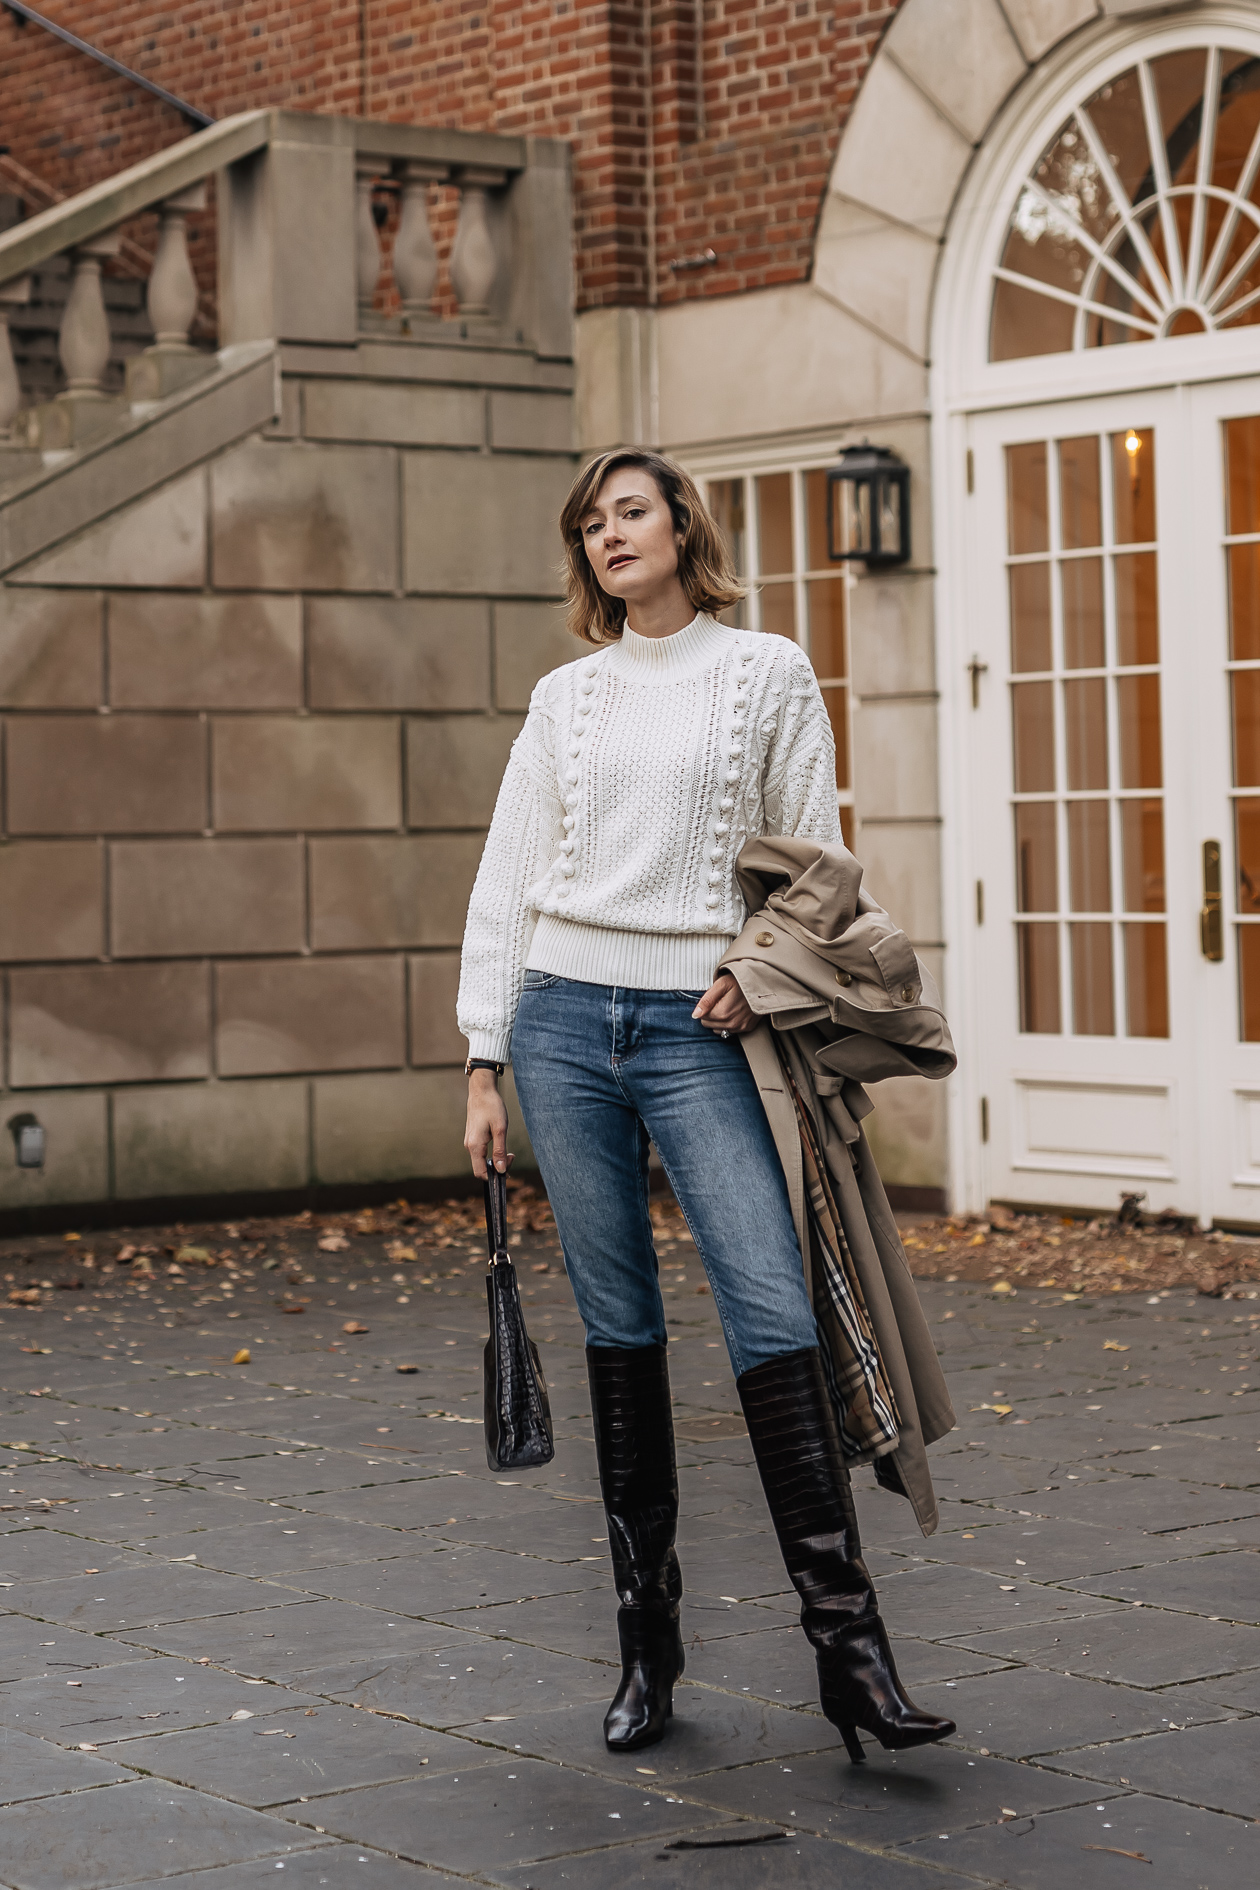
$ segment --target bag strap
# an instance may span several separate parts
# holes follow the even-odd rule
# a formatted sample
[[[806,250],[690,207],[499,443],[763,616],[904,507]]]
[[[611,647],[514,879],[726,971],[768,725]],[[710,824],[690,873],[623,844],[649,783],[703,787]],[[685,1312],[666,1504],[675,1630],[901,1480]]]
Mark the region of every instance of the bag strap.
[[[488,1177],[484,1183],[486,1220],[489,1262],[491,1267],[510,1259],[507,1249],[506,1176],[488,1166]]]

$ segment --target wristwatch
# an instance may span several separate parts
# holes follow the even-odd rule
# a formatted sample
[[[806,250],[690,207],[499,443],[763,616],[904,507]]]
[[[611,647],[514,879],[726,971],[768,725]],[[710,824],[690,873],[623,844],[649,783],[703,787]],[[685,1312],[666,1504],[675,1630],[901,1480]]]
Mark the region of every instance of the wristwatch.
[[[479,1069],[485,1069],[492,1070],[496,1075],[501,1077],[505,1072],[506,1066],[503,1062],[469,1057],[464,1067],[464,1076],[470,1076],[473,1071]]]

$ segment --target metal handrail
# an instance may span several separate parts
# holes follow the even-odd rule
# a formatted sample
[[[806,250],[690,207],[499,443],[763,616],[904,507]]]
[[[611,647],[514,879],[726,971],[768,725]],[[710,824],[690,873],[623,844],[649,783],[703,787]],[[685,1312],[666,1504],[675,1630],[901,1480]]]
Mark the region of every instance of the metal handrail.
[[[211,127],[216,121],[140,73],[120,62],[69,30],[36,11],[21,0],[0,0],[0,4],[22,19],[37,25],[72,48],[97,62],[116,74],[139,86],[178,112],[199,130]]]

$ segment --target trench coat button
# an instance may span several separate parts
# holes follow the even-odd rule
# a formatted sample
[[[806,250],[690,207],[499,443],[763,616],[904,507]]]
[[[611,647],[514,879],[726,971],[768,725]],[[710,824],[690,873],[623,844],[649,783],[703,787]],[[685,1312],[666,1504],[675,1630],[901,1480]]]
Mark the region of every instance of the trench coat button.
[[[915,1000],[916,993],[913,985],[908,984],[901,986],[900,993],[901,1000],[905,1003],[909,1004]]]
[[[841,970],[837,970],[835,974],[836,982],[843,987],[847,987],[851,985],[853,980],[851,974]]]
[[[771,932],[763,931],[755,935],[755,943],[761,947],[768,947],[774,943],[774,936]]]

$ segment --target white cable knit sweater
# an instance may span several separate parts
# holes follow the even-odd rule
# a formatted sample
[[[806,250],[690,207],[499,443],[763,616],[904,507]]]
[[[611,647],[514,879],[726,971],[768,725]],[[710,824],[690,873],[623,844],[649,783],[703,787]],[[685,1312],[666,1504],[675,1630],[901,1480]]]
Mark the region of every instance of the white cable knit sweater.
[[[768,832],[840,840],[833,735],[812,667],[801,648],[777,635],[731,629],[702,614],[673,636],[652,640],[625,628],[622,639],[549,673],[535,687],[526,724],[513,746],[471,899],[463,945],[457,1020],[474,1056],[505,1062],[526,968],[583,981],[630,988],[700,990],[748,916],[732,870],[744,841]]]

